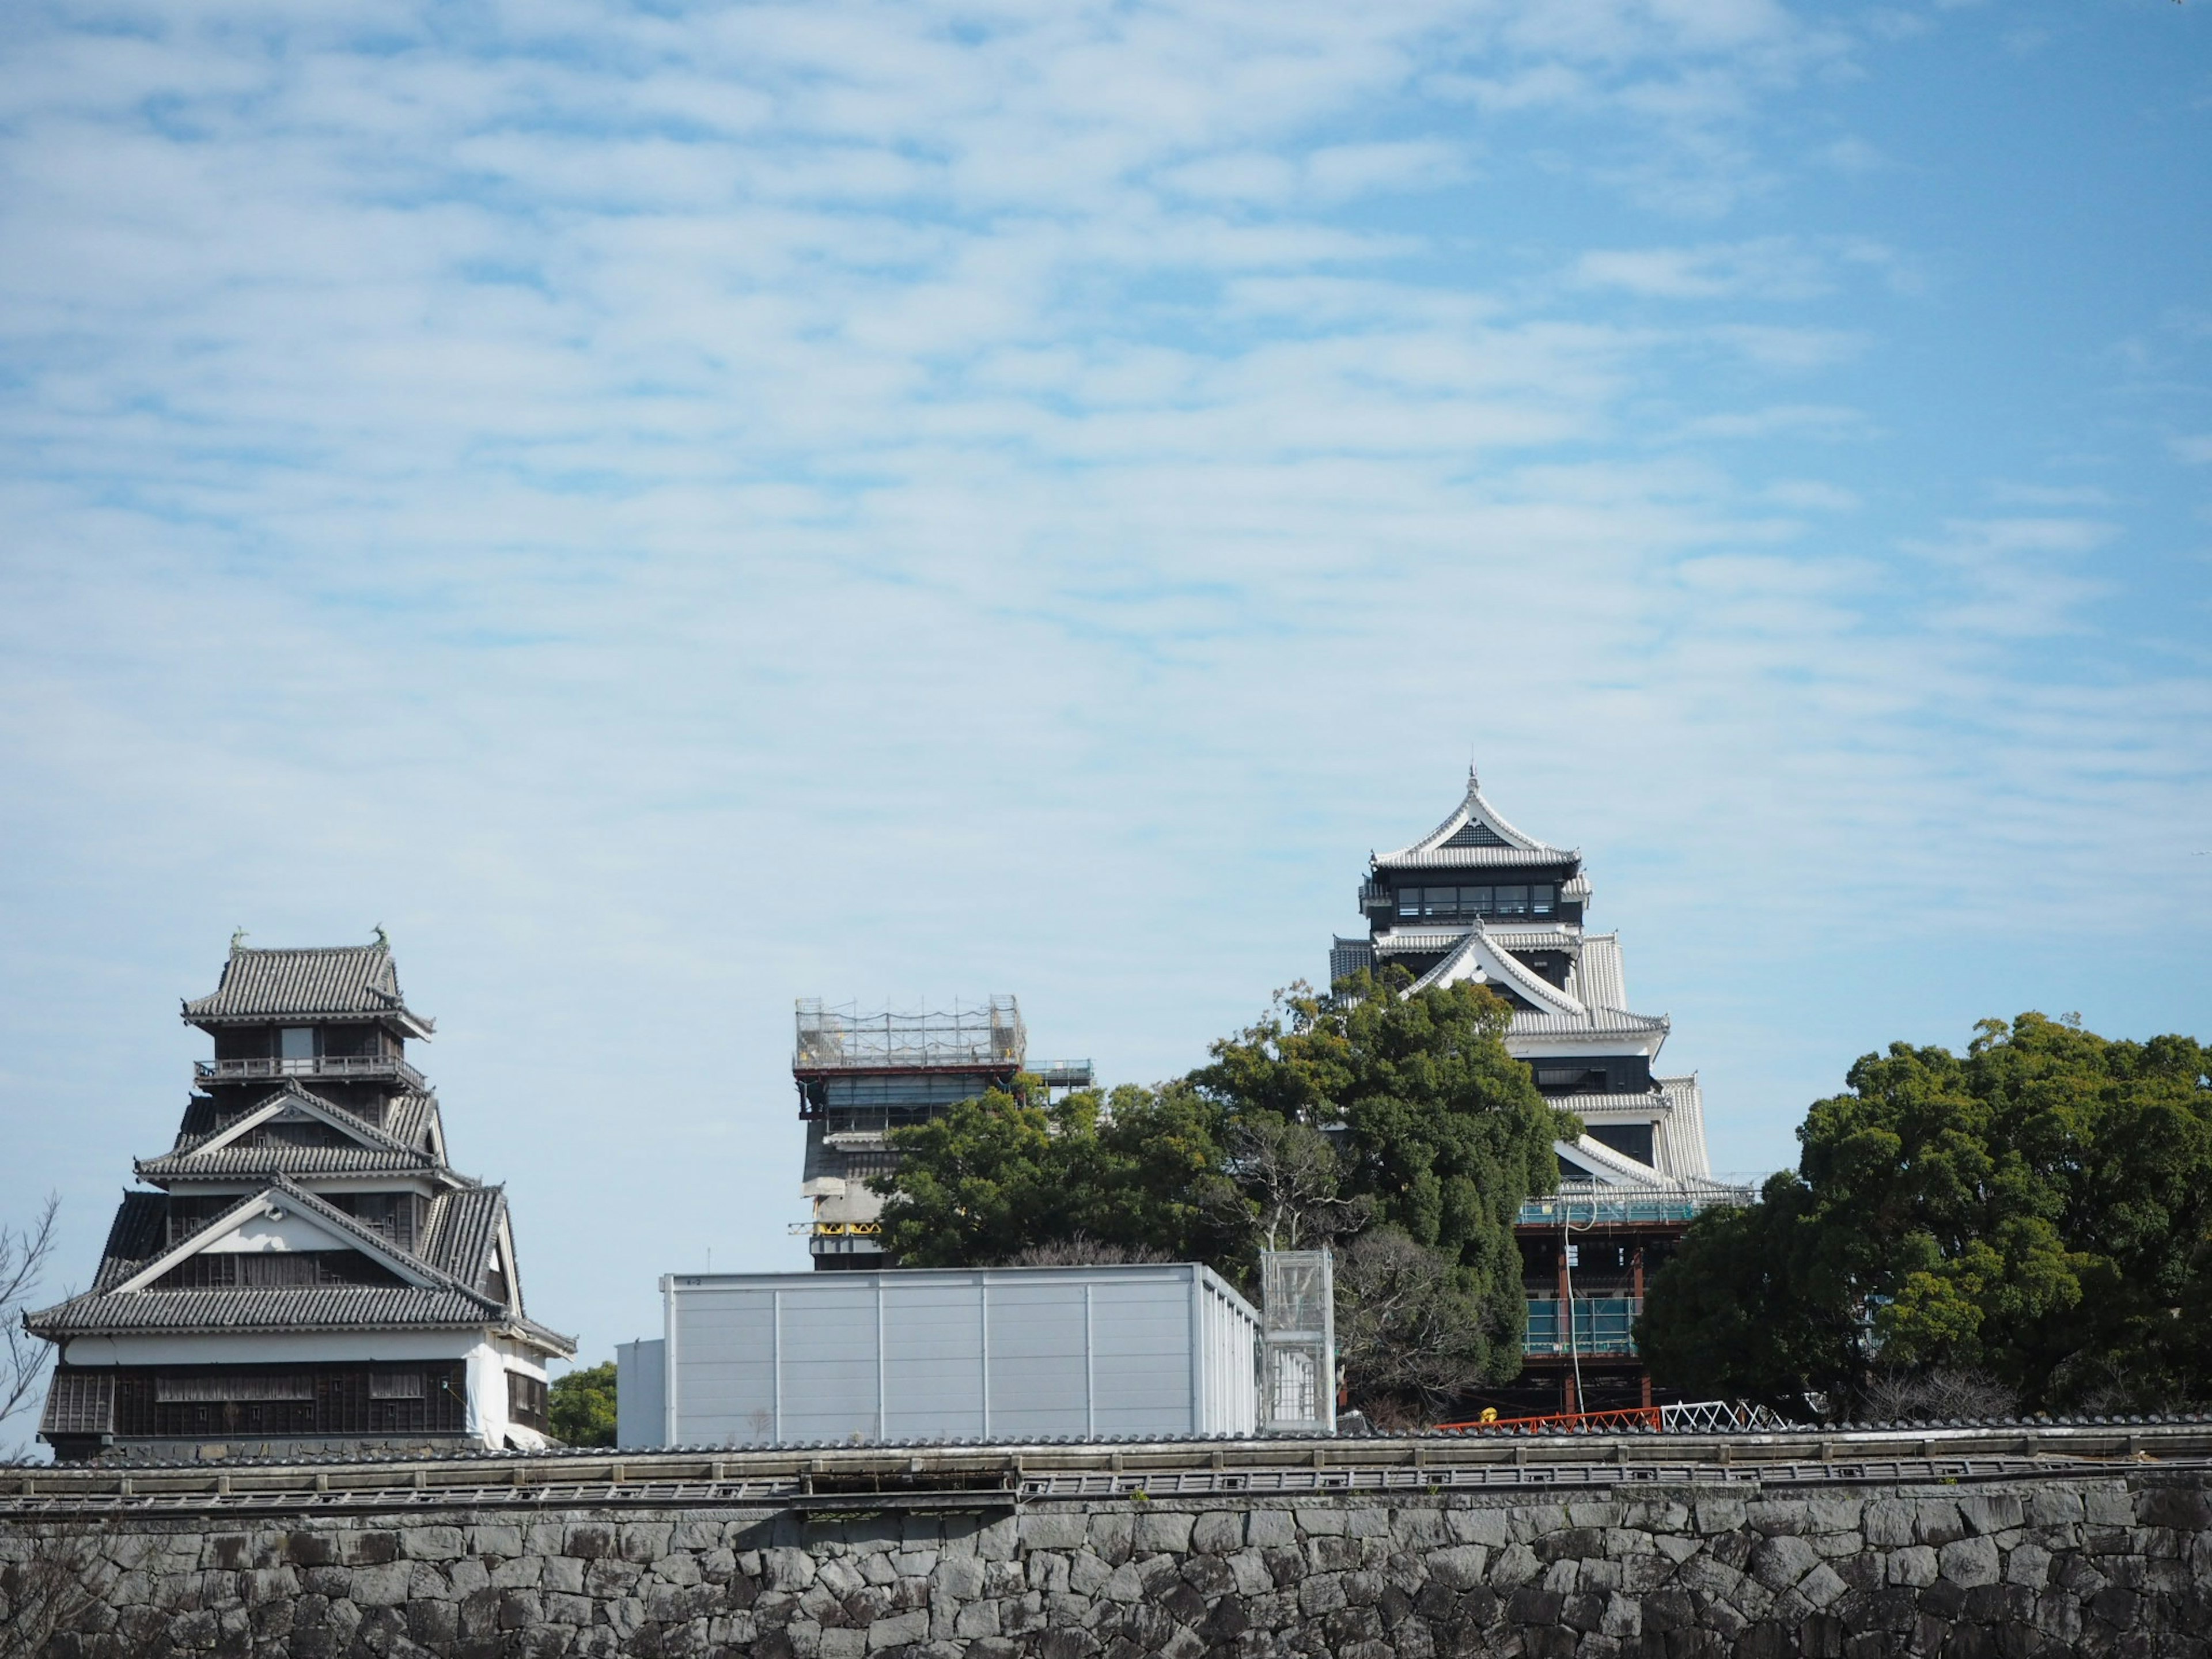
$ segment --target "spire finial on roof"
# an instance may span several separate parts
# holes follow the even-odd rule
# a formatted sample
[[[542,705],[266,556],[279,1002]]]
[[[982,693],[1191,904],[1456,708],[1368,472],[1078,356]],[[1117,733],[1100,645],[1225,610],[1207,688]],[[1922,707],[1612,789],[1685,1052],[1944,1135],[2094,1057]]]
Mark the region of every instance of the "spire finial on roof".
[[[1479,778],[1476,764],[1471,757],[1468,769],[1468,780],[1469,792],[1474,793],[1479,789]]]
[[[229,946],[230,954],[237,955],[242,948],[243,942],[249,935],[243,927],[235,928],[230,940]]]

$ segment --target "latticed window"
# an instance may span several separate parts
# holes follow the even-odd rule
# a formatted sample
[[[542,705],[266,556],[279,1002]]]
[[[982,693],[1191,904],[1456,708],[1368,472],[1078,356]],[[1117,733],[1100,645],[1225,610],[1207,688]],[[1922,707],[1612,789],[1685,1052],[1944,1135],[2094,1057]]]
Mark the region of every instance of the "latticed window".
[[[547,1384],[544,1380],[519,1372],[510,1371],[507,1376],[510,1420],[541,1431],[550,1431],[549,1394]]]

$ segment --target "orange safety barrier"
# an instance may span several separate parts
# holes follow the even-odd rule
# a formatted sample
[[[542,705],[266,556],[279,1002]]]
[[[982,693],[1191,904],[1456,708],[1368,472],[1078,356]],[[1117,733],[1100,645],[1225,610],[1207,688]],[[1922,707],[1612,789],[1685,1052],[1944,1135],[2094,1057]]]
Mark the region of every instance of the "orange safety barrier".
[[[1655,1406],[1590,1412],[1507,1418],[1501,1418],[1489,1409],[1479,1419],[1436,1425],[1438,1432],[1479,1432],[1491,1431],[1534,1431],[1547,1429],[1571,1429],[1644,1428],[1656,1431],[1662,1427],[1662,1408]]]

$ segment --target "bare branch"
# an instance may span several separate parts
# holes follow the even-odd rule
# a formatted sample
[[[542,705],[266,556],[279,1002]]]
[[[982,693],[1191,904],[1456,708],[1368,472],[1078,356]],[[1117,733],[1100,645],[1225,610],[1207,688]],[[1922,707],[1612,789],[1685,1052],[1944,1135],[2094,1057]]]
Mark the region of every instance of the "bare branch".
[[[54,1252],[58,1227],[59,1195],[50,1194],[36,1219],[21,1228],[0,1228],[0,1425],[34,1401],[52,1355],[51,1346],[23,1329],[22,1319],[38,1297],[39,1287]]]

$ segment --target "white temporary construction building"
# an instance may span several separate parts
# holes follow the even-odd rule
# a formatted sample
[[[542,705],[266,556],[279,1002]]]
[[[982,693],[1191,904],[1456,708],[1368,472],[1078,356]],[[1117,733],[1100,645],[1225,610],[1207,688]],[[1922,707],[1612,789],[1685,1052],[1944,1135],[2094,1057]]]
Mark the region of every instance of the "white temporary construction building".
[[[624,1445],[745,1445],[852,1440],[980,1440],[1253,1433],[1258,1424],[1259,1314],[1211,1268],[1187,1263],[763,1274],[684,1274],[663,1277],[664,1336],[618,1349],[620,1432]]]

